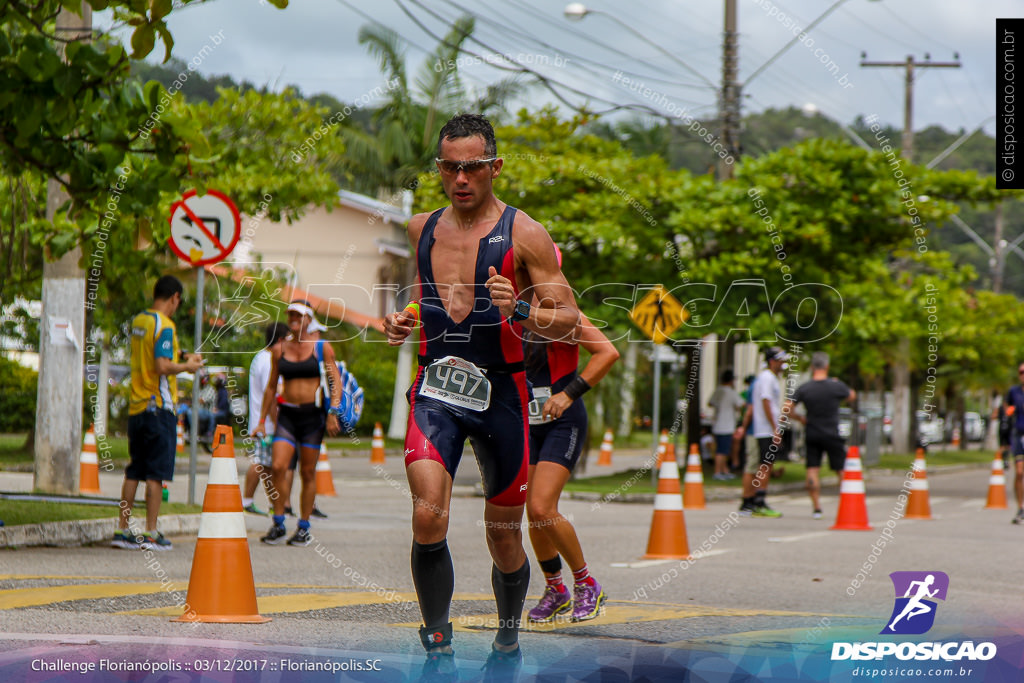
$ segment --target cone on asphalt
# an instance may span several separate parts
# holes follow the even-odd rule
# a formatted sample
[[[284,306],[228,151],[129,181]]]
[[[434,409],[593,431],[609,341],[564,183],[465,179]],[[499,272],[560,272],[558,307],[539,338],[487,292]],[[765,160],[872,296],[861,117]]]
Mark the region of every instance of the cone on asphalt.
[[[850,446],[845,460],[840,487],[840,496],[836,522],[830,529],[837,530],[858,530],[865,531],[873,529],[868,521],[866,502],[866,495],[858,446]]]
[[[613,442],[613,433],[611,429],[607,429],[605,433],[601,447],[600,446],[599,456],[597,464],[600,466],[612,466]]]
[[[685,509],[706,509],[701,458],[697,444],[691,444],[684,476],[683,499]]]
[[[80,479],[79,492],[83,494],[100,494],[98,459],[94,428],[92,423],[84,437],[80,458]]]
[[[176,428],[176,453],[185,453],[185,448],[184,435],[183,420],[178,420]]]
[[[332,473],[329,462],[326,444],[322,442],[321,444],[319,458],[316,467],[316,472],[315,483],[317,495],[332,496],[337,496],[333,481]]]
[[[910,492],[906,512],[903,518],[927,520],[933,519],[930,512],[929,488],[926,476],[926,465],[923,449],[918,448],[916,454],[911,473]]]
[[[1008,509],[1006,493],[1006,480],[1003,467],[1002,450],[997,452],[992,464],[987,498],[985,509]]]
[[[255,592],[253,574],[237,472],[231,427],[220,425],[216,429],[213,441],[214,447],[189,582],[184,615],[171,621],[181,622],[230,623],[265,623],[271,620],[259,615]]]
[[[660,435],[657,450],[657,462],[659,467],[665,460],[667,451],[669,446],[668,429],[663,429]]]
[[[374,428],[371,445],[371,453],[370,462],[374,464],[381,464],[385,463],[384,437],[381,422],[376,422]]]
[[[683,510],[683,503],[680,487],[678,466],[674,459],[665,459],[660,465],[658,485],[655,498],[654,509],[645,559],[686,559],[690,557]]]

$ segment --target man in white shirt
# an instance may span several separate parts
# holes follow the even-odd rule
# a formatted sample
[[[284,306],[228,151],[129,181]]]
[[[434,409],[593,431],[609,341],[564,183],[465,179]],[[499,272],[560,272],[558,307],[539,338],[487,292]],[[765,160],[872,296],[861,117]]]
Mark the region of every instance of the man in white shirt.
[[[757,441],[760,457],[748,459],[743,478],[743,500],[739,511],[741,515],[772,518],[781,517],[780,513],[766,506],[766,491],[774,461],[778,455],[781,441],[779,420],[781,415],[782,391],[778,378],[789,355],[780,347],[772,347],[766,351],[767,367],[759,373],[753,385],[752,416],[751,434]]]
[[[271,369],[271,352],[275,346],[281,342],[289,332],[287,325],[280,323],[271,323],[265,331],[266,347],[256,354],[250,366],[249,375],[249,436],[247,441],[251,441],[252,455],[250,468],[246,474],[242,500],[244,511],[265,516],[266,513],[255,506],[253,498],[259,481],[263,480],[266,488],[268,499],[272,500],[273,490],[269,469],[271,462],[270,448],[266,445],[272,440],[276,415],[276,404],[272,407],[272,411],[266,422],[266,440],[251,436],[258,423],[264,393]]]
[[[715,416],[712,428],[715,448],[714,453],[714,471],[713,478],[717,480],[727,480],[735,478],[728,470],[727,460],[732,451],[733,434],[737,424],[737,419],[746,404],[734,388],[735,375],[731,369],[725,369],[720,376],[720,385],[716,388],[709,401],[709,406],[715,409]]]

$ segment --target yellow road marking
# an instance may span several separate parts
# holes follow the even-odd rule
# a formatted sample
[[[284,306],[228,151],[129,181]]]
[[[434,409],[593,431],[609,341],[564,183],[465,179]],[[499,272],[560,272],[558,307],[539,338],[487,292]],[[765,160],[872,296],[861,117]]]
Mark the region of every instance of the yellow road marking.
[[[566,619],[544,624],[523,622],[523,630],[532,631],[552,631],[581,626],[622,624],[672,620],[710,616],[729,616],[742,617],[765,616],[822,616],[816,613],[767,610],[746,610],[694,605],[673,605],[662,603],[656,604],[610,601],[605,604],[604,612],[594,619],[583,622],[572,622]],[[460,617],[453,619],[453,629],[461,631],[472,631],[496,629],[498,622],[498,614],[485,614]],[[401,627],[418,628],[420,623],[392,624]]]
[[[0,591],[0,610],[37,606],[66,601],[129,596],[130,595],[149,594],[167,591],[184,590],[188,586],[180,582],[171,582],[165,586],[159,583],[142,584],[138,583],[116,583],[12,589]]]

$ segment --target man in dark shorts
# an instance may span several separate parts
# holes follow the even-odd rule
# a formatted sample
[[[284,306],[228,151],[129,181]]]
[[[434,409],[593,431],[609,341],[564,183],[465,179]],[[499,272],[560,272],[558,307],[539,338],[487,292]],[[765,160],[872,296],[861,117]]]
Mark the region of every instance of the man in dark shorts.
[[[528,459],[527,387],[523,364],[522,332],[524,328],[556,340],[573,340],[580,319],[572,293],[557,264],[553,242],[543,226],[495,197],[492,183],[502,170],[492,127],[482,115],[457,114],[439,131],[437,168],[451,206],[414,216],[408,224],[408,235],[416,255],[419,286],[419,369],[408,394],[410,409],[405,445],[407,474],[413,501],[412,573],[424,624],[419,633],[428,655],[423,672],[446,672],[454,668],[449,614],[454,585],[452,562],[446,539],[453,478],[467,437],[471,442],[479,464],[486,498],[484,517],[488,547],[493,560],[492,583],[500,622],[487,666],[490,671],[515,670],[522,660],[517,637],[530,573],[522,541],[521,522],[526,498]],[[417,316],[409,309],[385,316],[385,330],[390,344],[399,346],[412,331]],[[534,295],[540,304],[528,304]]]
[[[807,416],[793,416],[806,426],[806,456],[807,460],[806,487],[812,501],[813,519],[821,519],[823,515],[820,504],[820,471],[823,453],[827,454],[831,469],[838,474],[842,472],[846,455],[845,443],[839,433],[839,404],[843,401],[854,401],[857,393],[840,380],[828,377],[829,355],[823,352],[815,352],[811,358],[812,379],[798,387],[784,409],[786,413],[793,415],[791,411],[793,403],[803,403]]]
[[[1014,462],[1014,489],[1018,508],[1018,512],[1012,520],[1013,524],[1024,524],[1024,361],[1018,364],[1018,375],[1019,383],[1010,388],[1005,401],[1007,413],[1012,413],[1011,422],[1012,426],[1011,435],[1011,451]]]
[[[196,372],[202,365],[200,354],[188,354],[184,362],[177,362],[179,351],[175,325],[171,318],[179,308],[183,291],[182,282],[168,275],[160,278],[154,286],[152,307],[137,315],[132,321],[130,390],[128,434],[130,461],[125,470],[120,507],[119,527],[114,533],[112,546],[126,549],[171,550],[172,544],[156,528],[162,493],[162,483],[173,479],[176,447],[176,425],[174,399],[177,395],[176,375],[181,372]],[[146,483],[146,531],[141,534],[129,529],[129,520],[140,480]]]

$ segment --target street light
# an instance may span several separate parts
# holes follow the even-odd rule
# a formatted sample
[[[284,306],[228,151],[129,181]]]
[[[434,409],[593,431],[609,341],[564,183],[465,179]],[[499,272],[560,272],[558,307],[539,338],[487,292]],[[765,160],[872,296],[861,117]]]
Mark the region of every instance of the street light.
[[[572,21],[580,21],[589,14],[599,14],[606,17],[656,49],[660,52],[695,76],[713,90],[717,90],[717,86],[701,74],[666,49],[655,43],[642,33],[622,21],[612,14],[604,11],[588,8],[584,3],[569,3],[564,9],[563,13],[566,18]]]

